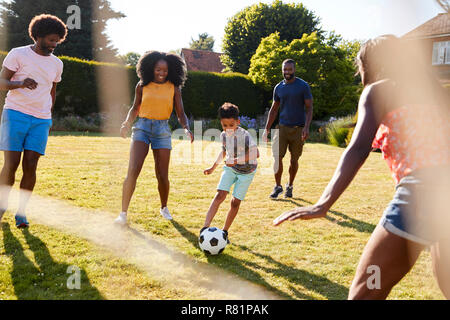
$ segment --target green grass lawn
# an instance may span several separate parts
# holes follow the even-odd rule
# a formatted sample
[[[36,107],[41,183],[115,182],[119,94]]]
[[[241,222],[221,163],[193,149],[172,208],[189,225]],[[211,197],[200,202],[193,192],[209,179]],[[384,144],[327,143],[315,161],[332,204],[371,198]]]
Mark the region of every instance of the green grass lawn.
[[[293,200],[272,201],[267,198],[273,187],[270,152],[262,146],[259,169],[230,231],[231,243],[221,256],[206,257],[197,246],[197,237],[221,174],[221,167],[209,176],[203,176],[203,169],[210,166],[220,148],[219,144],[204,142],[203,148],[205,155],[202,159],[193,159],[194,150],[202,150],[201,141],[192,146],[185,142],[175,141],[170,170],[171,192],[168,205],[174,218],[172,222],[162,219],[159,213],[159,199],[151,152],[140,175],[129,213],[130,226],[145,237],[198,264],[199,274],[207,264],[262,287],[281,299],[345,299],[364,246],[394,193],[394,183],[379,153],[372,153],[352,184],[325,219],[287,223],[277,227],[271,227],[272,220],[284,211],[299,205],[304,206],[315,202],[330,179],[343,149],[321,144],[306,144],[295,184]],[[80,234],[33,221],[33,207],[31,202],[28,212],[31,228],[26,231],[16,230],[13,221],[13,210],[5,214],[0,235],[0,299],[188,299],[223,298],[219,294],[208,295],[208,290],[201,280],[176,285],[151,272],[152,256],[148,257],[147,264],[137,262],[107,245],[99,244]],[[127,170],[130,140],[112,137],[72,136],[50,136],[46,156],[40,160],[35,196],[59,200],[70,207],[83,209],[86,215],[100,211],[112,220],[120,211],[122,183]],[[391,292],[389,299],[444,299],[432,275],[430,253],[424,252],[411,272]],[[81,270],[81,290],[70,290],[66,288],[67,267],[76,264]],[[222,228],[229,205],[229,197],[219,211],[212,225]],[[166,273],[176,279],[178,270],[169,267]],[[180,161],[182,154],[193,158],[189,164]],[[283,185],[287,180],[287,170],[283,177]]]

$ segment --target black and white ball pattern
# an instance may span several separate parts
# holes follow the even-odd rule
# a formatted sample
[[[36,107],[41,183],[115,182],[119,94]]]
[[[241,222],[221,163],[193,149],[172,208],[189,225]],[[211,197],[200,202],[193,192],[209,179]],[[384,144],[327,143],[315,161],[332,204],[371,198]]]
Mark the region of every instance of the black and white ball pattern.
[[[206,229],[200,234],[199,241],[199,245],[203,252],[207,254],[214,255],[220,254],[225,248],[227,244],[226,234],[220,229],[215,227],[211,227]]]

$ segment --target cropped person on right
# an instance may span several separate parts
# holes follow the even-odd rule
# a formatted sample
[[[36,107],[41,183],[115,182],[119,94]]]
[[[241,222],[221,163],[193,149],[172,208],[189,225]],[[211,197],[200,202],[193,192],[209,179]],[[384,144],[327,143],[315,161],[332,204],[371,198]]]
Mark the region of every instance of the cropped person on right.
[[[445,297],[450,298],[450,209],[450,124],[449,95],[420,57],[415,54],[420,52],[409,43],[389,35],[370,40],[363,45],[357,57],[364,90],[359,100],[357,124],[350,143],[341,158],[333,177],[316,204],[310,207],[299,207],[284,213],[274,220],[275,225],[298,219],[306,220],[323,217],[352,181],[373,147],[380,148],[396,183],[396,191],[362,253],[349,294],[349,299],[385,299],[393,288],[412,268],[423,249],[430,246],[435,276]],[[373,288],[367,284],[372,274],[368,271],[371,266],[377,266],[380,273],[380,288]]]

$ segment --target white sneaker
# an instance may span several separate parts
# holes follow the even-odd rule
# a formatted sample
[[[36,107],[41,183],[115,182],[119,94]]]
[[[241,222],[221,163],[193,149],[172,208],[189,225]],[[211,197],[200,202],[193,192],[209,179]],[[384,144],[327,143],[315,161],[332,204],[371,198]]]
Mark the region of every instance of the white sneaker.
[[[167,207],[162,208],[164,209],[160,209],[160,213],[164,218],[168,220],[172,220],[172,217]]]
[[[114,223],[118,225],[125,226],[127,223],[127,214],[125,212],[121,212],[118,217],[114,220]]]

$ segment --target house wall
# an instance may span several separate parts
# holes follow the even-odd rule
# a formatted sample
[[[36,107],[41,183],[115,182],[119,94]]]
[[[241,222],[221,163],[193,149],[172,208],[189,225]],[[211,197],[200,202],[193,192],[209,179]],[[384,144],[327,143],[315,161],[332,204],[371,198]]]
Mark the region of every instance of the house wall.
[[[450,41],[450,36],[446,36],[444,37],[435,38],[421,39],[416,39],[410,40],[411,44],[418,45],[421,50],[422,57],[425,61],[431,65],[432,63],[433,47],[433,43],[435,42]],[[438,65],[432,66],[433,69],[440,78],[443,79],[450,80],[450,65]]]

